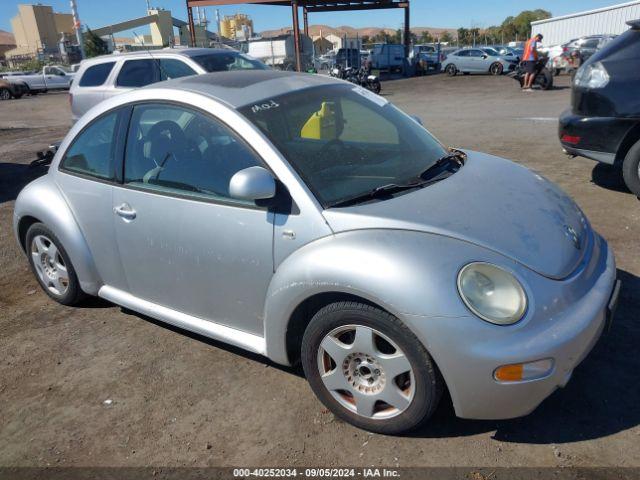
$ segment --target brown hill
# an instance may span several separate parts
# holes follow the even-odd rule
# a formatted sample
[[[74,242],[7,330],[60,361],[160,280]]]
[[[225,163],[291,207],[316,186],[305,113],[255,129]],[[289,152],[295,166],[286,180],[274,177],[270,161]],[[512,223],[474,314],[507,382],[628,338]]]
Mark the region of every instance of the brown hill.
[[[2,30],[0,30],[0,45],[11,46],[15,46],[15,39],[12,33]]]
[[[341,36],[345,35],[349,37],[363,36],[367,36],[371,37],[383,31],[389,34],[394,34],[395,30],[390,28],[372,27],[357,28],[346,26],[333,27],[326,25],[310,25],[309,30],[311,37],[321,35],[325,36],[329,34],[333,34]],[[442,35],[446,30],[455,35],[457,29],[424,27],[411,27],[412,32],[418,35],[425,31],[429,31],[434,36]],[[280,29],[264,31],[260,34],[264,37],[271,37],[283,34],[291,31],[291,27],[284,27]]]

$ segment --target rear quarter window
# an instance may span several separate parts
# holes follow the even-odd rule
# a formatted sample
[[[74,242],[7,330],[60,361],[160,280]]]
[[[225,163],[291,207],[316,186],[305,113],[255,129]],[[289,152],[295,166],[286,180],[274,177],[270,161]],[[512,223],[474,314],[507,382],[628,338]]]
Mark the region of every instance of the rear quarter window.
[[[104,84],[107,78],[111,72],[116,62],[107,62],[96,65],[89,67],[84,73],[79,83],[79,87],[87,87],[100,86]]]

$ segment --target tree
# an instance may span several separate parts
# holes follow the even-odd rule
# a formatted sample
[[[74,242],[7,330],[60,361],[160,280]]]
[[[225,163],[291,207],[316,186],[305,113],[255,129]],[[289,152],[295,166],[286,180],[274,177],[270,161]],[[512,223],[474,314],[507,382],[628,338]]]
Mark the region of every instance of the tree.
[[[470,33],[468,29],[462,27],[457,29],[457,36],[458,44],[461,46],[467,45],[471,43],[470,40]]]
[[[434,39],[432,35],[428,30],[425,30],[421,33],[420,38],[420,42],[423,43],[433,43]]]
[[[453,36],[449,31],[445,31],[440,37],[440,42],[446,43],[448,44],[453,42],[454,41],[454,37]]]
[[[86,57],[89,58],[109,53],[107,45],[102,39],[89,29],[88,28],[84,38],[84,48]]]

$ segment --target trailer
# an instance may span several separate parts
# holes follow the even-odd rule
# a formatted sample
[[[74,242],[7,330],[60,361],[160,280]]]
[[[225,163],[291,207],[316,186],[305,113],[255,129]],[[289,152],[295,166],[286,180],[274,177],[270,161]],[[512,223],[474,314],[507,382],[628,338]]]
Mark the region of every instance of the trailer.
[[[290,34],[276,36],[278,37],[253,39],[249,40],[248,47],[248,53],[251,57],[255,58],[272,67],[284,70],[295,70],[296,65],[295,48],[295,41],[294,36]],[[301,51],[303,70],[313,67],[313,43],[310,37],[301,34]]]

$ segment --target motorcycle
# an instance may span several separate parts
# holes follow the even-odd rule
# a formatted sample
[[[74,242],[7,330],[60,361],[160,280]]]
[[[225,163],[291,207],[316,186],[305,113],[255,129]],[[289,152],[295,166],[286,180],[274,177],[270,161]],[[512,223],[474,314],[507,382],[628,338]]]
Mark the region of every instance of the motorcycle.
[[[379,78],[375,75],[369,74],[365,68],[343,67],[340,65],[335,65],[330,71],[330,76],[348,81],[365,88],[377,94],[381,93],[381,84]]]
[[[536,61],[534,73],[535,77],[534,78],[533,85],[537,85],[543,90],[550,90],[553,86],[553,74],[547,67],[547,57],[542,57]],[[513,72],[512,72],[507,75],[520,83],[521,89],[524,85],[524,80],[526,73],[521,62]]]

